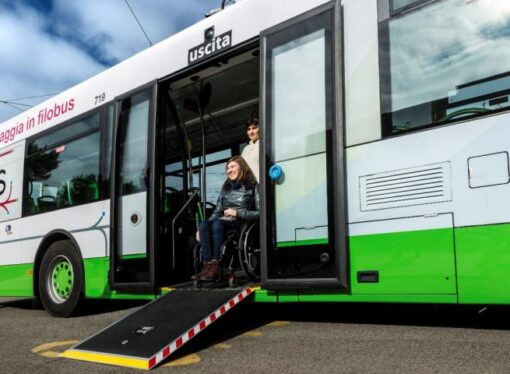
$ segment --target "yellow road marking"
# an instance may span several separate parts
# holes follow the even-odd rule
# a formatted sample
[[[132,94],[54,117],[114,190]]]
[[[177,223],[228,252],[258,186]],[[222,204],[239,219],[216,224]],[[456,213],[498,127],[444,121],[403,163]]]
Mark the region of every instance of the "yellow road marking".
[[[65,341],[59,341],[42,344],[31,349],[32,352],[37,354],[41,354],[42,355],[45,351],[49,351],[53,348],[63,346],[68,346],[76,344],[80,341],[77,340],[69,340]]]
[[[171,292],[175,290],[175,288],[167,287],[162,287],[160,288],[161,292],[166,293],[167,293]]]
[[[174,361],[169,362],[161,366],[167,367],[171,367],[184,366],[198,363],[201,361],[201,357],[197,354],[192,354],[185,356]]]
[[[223,343],[219,343],[215,345],[214,348],[221,349],[230,349],[232,346],[229,344]]]
[[[249,331],[243,334],[243,335],[253,337],[257,337],[262,335],[264,334],[260,331],[254,330],[250,331]]]
[[[44,351],[40,353],[39,354],[39,355],[47,358],[59,358],[62,353],[63,352],[51,351]]]
[[[291,323],[288,321],[274,321],[265,325],[268,327],[280,327],[289,325]]]

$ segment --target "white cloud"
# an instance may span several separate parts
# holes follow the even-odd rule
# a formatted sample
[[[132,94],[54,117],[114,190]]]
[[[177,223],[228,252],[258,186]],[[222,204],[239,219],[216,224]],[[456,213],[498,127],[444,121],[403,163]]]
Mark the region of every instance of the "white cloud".
[[[70,2],[66,0],[55,0],[55,20],[63,20],[58,22],[58,31],[66,36],[72,35],[88,43],[100,40],[99,49],[105,59],[119,61],[149,46],[148,42],[124,0],[107,1],[101,0],[87,0],[86,5],[82,2]],[[208,6],[214,7],[215,1],[150,0],[129,0],[130,5],[151,41],[156,43],[185,27],[203,18],[204,9]]]
[[[0,5],[0,100],[5,100],[60,92],[100,72],[112,64],[119,62],[148,47],[148,42],[126,4],[124,0],[91,0],[77,2],[65,0],[54,0],[51,13],[43,14],[21,1],[11,2],[10,6]],[[220,0],[128,0],[131,6],[152,42],[156,43],[185,27],[201,19],[206,11],[219,5]],[[0,123],[17,114],[21,111],[0,103]],[[45,99],[45,97],[21,102],[33,105]]]

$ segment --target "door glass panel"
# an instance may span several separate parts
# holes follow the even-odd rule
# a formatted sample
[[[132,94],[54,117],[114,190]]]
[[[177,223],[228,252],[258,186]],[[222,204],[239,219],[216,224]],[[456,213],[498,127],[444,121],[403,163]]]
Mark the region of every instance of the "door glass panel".
[[[326,164],[326,154],[322,153],[317,155],[279,162],[285,173],[285,183],[275,184],[276,238],[276,247],[286,247],[307,244],[328,243],[328,237],[327,175]]]
[[[149,110],[149,101],[148,99],[137,104],[122,112],[121,116],[122,120],[121,128],[121,135],[123,140],[120,144],[120,178],[122,192],[122,196],[147,190],[146,176],[147,166],[147,143]]]
[[[273,136],[274,161],[283,168],[286,178],[284,182],[276,185],[275,195],[276,211],[276,240],[277,246],[296,244],[296,232],[300,227],[327,226],[326,160],[325,153],[326,144],[325,65],[325,31],[322,29],[303,36],[274,49],[272,62],[273,70],[272,85],[274,137]],[[312,239],[327,240],[327,231],[322,229],[317,235],[326,235],[321,238],[317,237]],[[310,156],[321,152],[322,157]],[[307,169],[311,174],[303,173]]]
[[[326,128],[325,97],[325,35],[322,29],[292,41],[274,49],[273,56],[273,84],[272,88],[273,106],[273,123],[278,124],[274,128],[274,152],[276,160],[283,160],[307,155],[325,151],[325,138],[324,133]]]

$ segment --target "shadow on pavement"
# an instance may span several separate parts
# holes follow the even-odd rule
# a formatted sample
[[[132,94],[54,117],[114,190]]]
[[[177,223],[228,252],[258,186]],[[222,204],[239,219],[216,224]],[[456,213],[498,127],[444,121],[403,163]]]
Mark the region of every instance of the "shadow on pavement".
[[[509,306],[453,305],[412,304],[340,303],[301,303],[299,304],[279,304],[275,311],[277,318],[295,321],[308,321],[312,322],[370,324],[431,326],[488,329],[499,329],[506,330],[510,328],[510,319],[508,319]]]
[[[172,355],[171,360],[193,353],[265,325],[274,321],[357,324],[419,326],[507,330],[510,330],[509,308],[504,306],[469,306],[447,305],[417,304],[385,304],[365,303],[361,304],[343,303],[309,303],[263,304],[247,303],[239,306],[188,343],[174,355]]]
[[[77,312],[70,316],[69,318],[108,313],[132,308],[141,306],[149,302],[145,300],[83,300],[79,306]],[[11,308],[27,310],[44,310],[44,308],[38,299],[32,298],[27,299],[4,301],[0,301],[0,309],[5,308]]]

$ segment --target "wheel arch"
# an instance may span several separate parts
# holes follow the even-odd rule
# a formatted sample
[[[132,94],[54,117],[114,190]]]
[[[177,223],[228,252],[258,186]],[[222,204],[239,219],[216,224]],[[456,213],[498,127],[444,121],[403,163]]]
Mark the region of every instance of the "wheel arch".
[[[57,229],[50,232],[44,236],[37,250],[35,258],[34,265],[33,284],[34,296],[39,296],[39,278],[40,266],[45,253],[50,246],[54,243],[58,241],[65,240],[69,241],[73,246],[80,261],[81,270],[83,275],[85,274],[83,259],[81,251],[77,241],[71,233],[65,230],[61,229]],[[85,276],[84,276],[83,282],[83,286],[82,293],[85,294]]]

